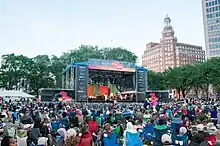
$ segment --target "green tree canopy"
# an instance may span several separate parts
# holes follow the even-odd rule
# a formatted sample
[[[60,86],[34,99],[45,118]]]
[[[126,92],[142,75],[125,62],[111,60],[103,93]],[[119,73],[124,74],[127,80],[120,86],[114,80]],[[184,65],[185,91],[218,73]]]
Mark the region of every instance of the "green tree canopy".
[[[164,73],[159,73],[161,72],[157,73],[149,70],[147,74],[148,78],[148,89],[151,90],[168,90],[167,84],[166,81],[166,77]]]
[[[100,49],[96,46],[81,45],[79,48],[72,50],[68,51],[70,52],[65,53],[60,57],[66,64],[72,62],[70,61],[79,62],[86,61],[89,59],[98,59],[115,60],[132,62],[136,63],[138,58],[135,54],[122,47],[112,48],[109,47],[101,48]]]
[[[60,57],[54,56],[56,55],[51,56],[45,55],[39,55],[33,58],[29,58],[23,55],[7,54],[2,56],[2,60],[0,70],[0,87],[9,90],[14,90],[23,89],[29,92],[33,92],[33,93],[37,94],[40,88],[61,88],[62,84],[62,70],[66,65],[71,63],[71,61],[78,62],[86,61],[89,59],[109,59],[122,61],[135,62],[137,61],[137,56],[133,53],[125,49],[120,47],[114,48],[99,48],[96,46],[82,45],[77,48],[73,50],[69,50],[68,52],[64,52]]]
[[[86,61],[91,58],[98,59],[103,59],[125,61],[137,63],[137,56],[133,53],[122,47],[118,47],[114,48],[108,47],[98,48],[97,46],[81,45],[76,49],[65,52],[59,57],[54,55],[53,56],[43,55],[39,55],[35,57],[31,58],[21,55],[9,54],[3,55],[1,60],[0,75],[0,88],[11,90],[16,90],[23,89],[29,92],[33,92],[37,94],[40,88],[61,88],[62,81],[61,80],[62,70],[66,65],[71,63],[71,61],[78,62]],[[183,65],[178,67],[170,68],[165,72],[161,73],[157,73],[152,71],[148,71],[148,89],[153,90],[158,90],[177,89],[178,92],[182,91],[184,97],[186,96],[189,90],[194,90],[197,97],[199,93],[202,90],[207,98],[209,97],[209,89],[211,85],[220,94],[220,58],[213,58],[202,62],[191,65]]]

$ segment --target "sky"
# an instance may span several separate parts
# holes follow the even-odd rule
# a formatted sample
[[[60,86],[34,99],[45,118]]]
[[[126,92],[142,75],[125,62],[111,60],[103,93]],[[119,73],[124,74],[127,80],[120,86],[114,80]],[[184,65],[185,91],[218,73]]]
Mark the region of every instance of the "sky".
[[[82,44],[85,45],[96,45],[100,47],[123,47],[133,52],[138,56],[140,61],[146,45],[149,42],[160,42],[161,34],[164,24],[164,19],[167,13],[172,20],[171,24],[174,28],[178,42],[188,43],[205,47],[202,13],[202,5],[201,0],[0,0],[0,55],[9,53],[22,54],[31,57],[43,54],[60,56],[64,52],[76,48]]]

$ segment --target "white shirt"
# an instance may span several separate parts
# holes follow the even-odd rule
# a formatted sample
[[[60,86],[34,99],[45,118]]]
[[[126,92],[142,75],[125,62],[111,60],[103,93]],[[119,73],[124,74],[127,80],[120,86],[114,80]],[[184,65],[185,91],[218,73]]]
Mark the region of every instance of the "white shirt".
[[[48,138],[44,137],[39,137],[38,141],[38,145],[46,145],[47,143]]]

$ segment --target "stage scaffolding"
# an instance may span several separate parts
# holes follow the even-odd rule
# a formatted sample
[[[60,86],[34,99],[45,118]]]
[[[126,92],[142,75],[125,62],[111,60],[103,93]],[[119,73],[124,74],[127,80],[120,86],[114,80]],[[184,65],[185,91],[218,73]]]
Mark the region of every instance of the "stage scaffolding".
[[[140,67],[139,67],[132,63],[127,62],[110,60],[91,59],[87,61],[89,62],[74,62],[69,65],[64,69],[63,68],[62,77],[62,88],[67,89],[74,89],[75,95],[75,101],[88,101],[88,97],[87,92],[88,88],[89,76],[89,70],[103,70],[125,72],[133,72],[134,74],[132,81],[133,79],[133,84],[135,85],[136,97],[136,102],[144,101],[145,97],[146,97],[147,83],[147,69]]]

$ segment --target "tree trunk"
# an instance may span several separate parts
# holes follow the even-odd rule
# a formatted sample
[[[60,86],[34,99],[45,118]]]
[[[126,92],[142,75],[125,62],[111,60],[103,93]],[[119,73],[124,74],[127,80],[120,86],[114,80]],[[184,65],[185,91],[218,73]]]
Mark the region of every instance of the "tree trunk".
[[[37,98],[39,98],[39,90],[37,89],[35,90],[34,90],[36,94]]]
[[[180,89],[177,89],[178,95],[180,100]]]
[[[207,100],[209,99],[209,92],[207,87],[205,90],[205,92]]]
[[[185,88],[187,89],[182,89],[182,93],[184,98],[186,98],[186,95],[189,93],[190,89],[191,88]]]
[[[207,101],[209,97],[209,85],[204,85],[204,90]]]
[[[196,98],[198,98],[198,88],[196,87],[194,87],[195,95],[196,93]]]
[[[185,98],[186,92],[185,94],[186,89],[182,89],[181,91],[182,91],[183,98]]]

